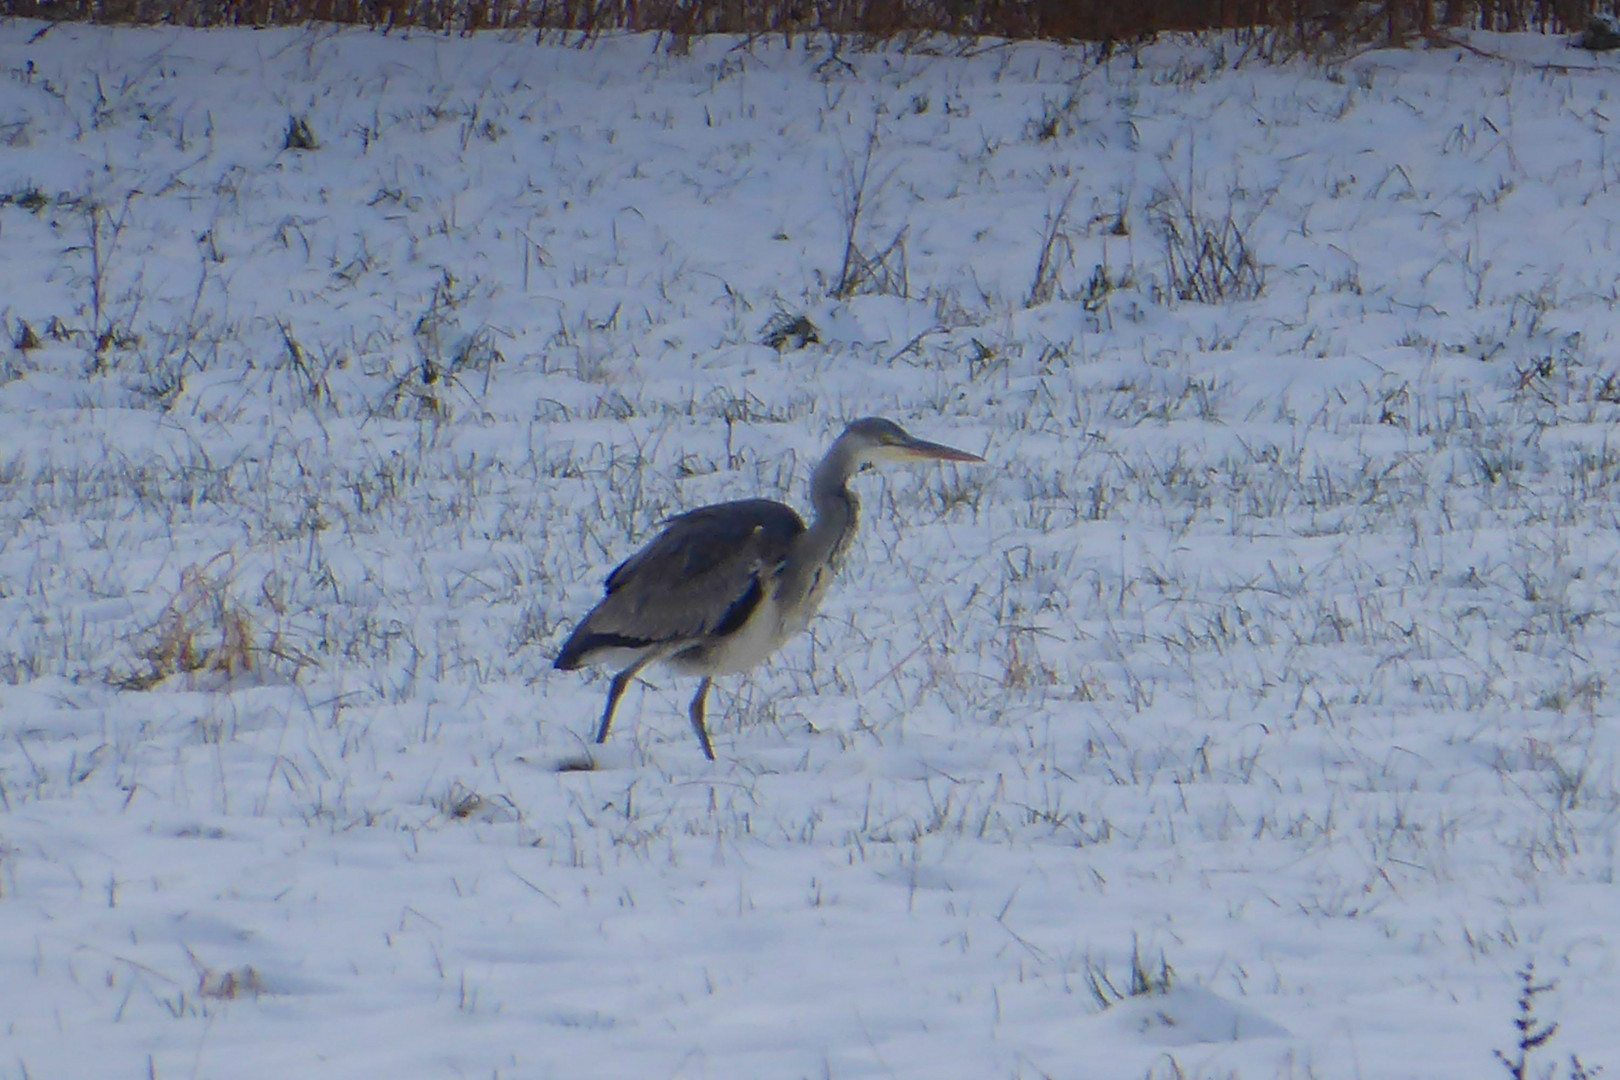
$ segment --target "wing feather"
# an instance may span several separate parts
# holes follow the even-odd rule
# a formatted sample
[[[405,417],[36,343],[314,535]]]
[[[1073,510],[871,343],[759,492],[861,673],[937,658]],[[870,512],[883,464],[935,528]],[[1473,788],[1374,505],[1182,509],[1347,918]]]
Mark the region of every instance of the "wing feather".
[[[794,539],[806,529],[793,509],[771,500],[753,499],[706,506],[671,519],[661,533],[608,574],[605,597],[575,629],[556,661],[558,667],[571,668],[589,662],[589,654],[597,649],[679,647],[727,636],[744,625],[785,561]]]

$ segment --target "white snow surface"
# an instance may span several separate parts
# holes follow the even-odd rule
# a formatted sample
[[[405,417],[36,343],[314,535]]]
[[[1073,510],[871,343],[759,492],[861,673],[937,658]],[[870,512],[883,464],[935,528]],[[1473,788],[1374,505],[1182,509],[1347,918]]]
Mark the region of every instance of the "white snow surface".
[[[1116,52],[1004,44],[829,53],[825,41],[699,40],[676,56],[651,36],[568,43],[306,29],[191,31],[0,23],[0,1078],[749,1077],[1477,1077],[1501,1071],[1523,963],[1559,984],[1537,1006],[1562,1026],[1538,1061],[1620,1065],[1615,671],[1620,668],[1620,153],[1614,57],[1575,53],[1558,37],[1473,35],[1473,50],[1373,51],[1339,63],[1261,62],[1232,41],[1178,39]],[[683,507],[762,494],[802,506],[809,467],[848,419],[876,413],[989,462],[862,475],[863,531],[819,619],[765,667],[719,683],[710,708],[719,762],[702,759],[684,715],[695,682],[650,671],[595,749],[604,674],[553,672],[550,658],[611,567]],[[1204,303],[1177,296],[1165,219],[1242,230],[1264,289]],[[888,259],[852,296],[833,297],[857,193],[856,248]],[[1128,988],[1133,957],[1174,972],[1170,994],[1114,999],[1091,986]],[[778,352],[761,340],[774,316],[808,316],[820,339]],[[288,148],[295,118],[314,148]]]

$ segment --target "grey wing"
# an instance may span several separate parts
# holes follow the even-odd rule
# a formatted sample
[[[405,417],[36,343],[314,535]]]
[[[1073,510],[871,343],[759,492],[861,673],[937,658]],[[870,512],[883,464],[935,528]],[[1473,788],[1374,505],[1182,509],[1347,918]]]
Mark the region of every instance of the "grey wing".
[[[723,637],[739,628],[762,600],[775,575],[786,560],[793,540],[806,529],[798,515],[785,505],[768,500],[744,500],[701,508],[673,518],[661,533],[607,576],[605,599],[578,625],[556,660],[557,668],[574,668],[589,661],[589,653],[601,649],[642,649],[684,645]]]

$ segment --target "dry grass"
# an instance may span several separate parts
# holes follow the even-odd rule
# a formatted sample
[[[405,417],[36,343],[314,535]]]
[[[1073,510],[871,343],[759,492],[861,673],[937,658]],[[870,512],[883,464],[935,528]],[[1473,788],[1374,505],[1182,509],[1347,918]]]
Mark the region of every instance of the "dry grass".
[[[198,974],[198,992],[199,997],[230,1001],[246,998],[255,998],[269,992],[261,974],[252,965],[245,965],[240,968],[223,971],[202,968]]]

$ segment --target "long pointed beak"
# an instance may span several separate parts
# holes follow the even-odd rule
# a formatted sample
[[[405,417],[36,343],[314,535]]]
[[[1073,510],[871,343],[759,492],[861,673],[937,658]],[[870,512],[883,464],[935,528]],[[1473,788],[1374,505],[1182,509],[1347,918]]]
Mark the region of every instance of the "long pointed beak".
[[[940,444],[914,438],[911,438],[900,448],[920,460],[933,460],[972,463],[983,463],[985,459],[975,454]]]

